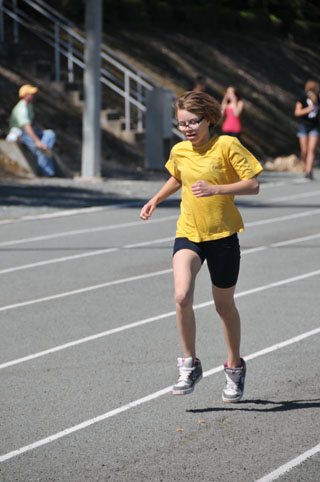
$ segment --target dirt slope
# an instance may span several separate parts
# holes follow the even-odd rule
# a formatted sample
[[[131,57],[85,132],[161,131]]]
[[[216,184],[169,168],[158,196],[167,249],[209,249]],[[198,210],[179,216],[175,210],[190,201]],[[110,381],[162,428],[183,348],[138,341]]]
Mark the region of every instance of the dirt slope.
[[[196,75],[201,74],[207,78],[207,91],[220,100],[227,85],[232,84],[238,87],[245,102],[243,142],[263,161],[282,155],[298,153],[298,145],[295,133],[297,123],[293,116],[293,111],[296,100],[302,94],[304,82],[310,78],[320,79],[320,45],[305,38],[298,41],[273,34],[264,34],[258,31],[226,32],[207,36],[190,32],[178,33],[155,30],[149,31],[109,29],[104,34],[104,40],[124,58],[132,62],[162,84],[173,89],[176,95],[191,87]],[[0,70],[0,86],[2,94],[0,109],[0,126],[3,133],[6,129],[10,112],[17,99],[18,86],[26,82],[36,83],[40,88],[35,107],[38,124],[54,128],[57,133],[57,150],[70,169],[77,173],[81,168],[81,111],[67,103],[63,94],[53,88],[46,75],[42,78],[35,70],[32,59],[44,57],[54,63],[53,51],[37,48],[37,41],[25,32],[21,32],[22,44],[12,55],[9,48],[5,50]],[[118,175],[123,171],[139,174],[143,168],[143,152],[135,150],[108,134],[103,133],[102,168],[104,175]],[[103,90],[104,100],[112,104],[113,95]]]
[[[142,68],[162,82],[173,88],[176,94],[190,88],[196,75],[201,74],[207,78],[208,91],[220,101],[226,86],[232,84],[238,87],[245,102],[245,111],[243,120],[244,130],[243,141],[262,159],[298,152],[298,146],[295,134],[297,123],[293,116],[295,102],[302,95],[304,83],[310,78],[320,79],[320,45],[305,38],[295,41],[279,35],[248,31],[239,33],[234,32],[214,33],[209,37],[187,33],[158,32],[154,30],[150,32],[118,31],[106,36],[110,45],[121,53],[128,52],[127,58],[133,59]]]

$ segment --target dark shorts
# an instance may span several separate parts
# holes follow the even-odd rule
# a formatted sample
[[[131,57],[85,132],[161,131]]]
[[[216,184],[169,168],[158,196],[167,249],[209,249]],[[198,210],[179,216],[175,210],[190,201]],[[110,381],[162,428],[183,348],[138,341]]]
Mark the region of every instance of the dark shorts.
[[[312,135],[318,136],[319,134],[319,129],[317,125],[318,124],[311,125],[313,124],[309,125],[300,124],[299,127],[297,135],[298,139],[300,137],[304,137]]]
[[[191,241],[187,238],[176,238],[174,243],[173,254],[182,249],[189,249],[199,254],[202,264],[206,259],[212,283],[219,288],[229,288],[235,285],[238,279],[240,264],[240,247],[237,232],[231,236],[215,240],[197,243]]]

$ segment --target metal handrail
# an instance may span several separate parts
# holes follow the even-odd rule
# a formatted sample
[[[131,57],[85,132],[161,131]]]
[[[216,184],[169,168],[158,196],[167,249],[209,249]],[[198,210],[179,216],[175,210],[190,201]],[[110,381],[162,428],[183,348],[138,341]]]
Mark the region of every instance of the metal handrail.
[[[100,79],[103,84],[113,89],[117,93],[123,97],[127,97],[132,104],[136,107],[144,112],[146,111],[145,105],[138,101],[129,94],[126,94],[124,91],[109,80],[105,77],[112,77],[110,73],[102,69],[102,73],[105,75],[101,75]],[[11,12],[5,7],[3,7],[3,11],[9,16],[28,29],[29,26],[24,20],[20,18],[15,14]],[[42,40],[49,44],[50,46],[55,47],[54,42],[49,39],[45,37],[39,32],[35,30],[33,33],[37,36]],[[72,54],[72,61],[78,66],[82,69],[84,69],[85,65],[84,61],[77,57]],[[64,43],[62,41],[58,47],[57,47],[59,52],[63,55],[67,56],[68,52],[60,45]]]
[[[56,24],[72,37],[84,45],[86,41],[84,32],[71,22],[65,17],[41,0],[22,0],[27,4]],[[116,54],[104,44],[101,45],[101,57],[108,61],[124,73],[127,72],[130,77],[134,80],[141,83],[142,86],[150,90],[154,87],[159,85],[156,82],[141,71],[127,62]],[[54,15],[59,19],[59,20],[54,19]],[[49,12],[51,13],[46,12],[45,7]],[[144,77],[147,80],[143,80]]]
[[[54,26],[54,33],[47,29],[41,29],[41,25],[32,17],[18,7],[18,0],[11,0],[11,9],[3,4],[10,4],[10,0],[0,0],[0,19],[3,12],[14,20],[14,40],[18,42],[18,23],[31,31],[43,41],[55,49],[55,73],[56,81],[60,82],[61,75],[60,60],[60,54],[67,59],[68,71],[68,79],[69,83],[74,83],[74,64],[83,69],[85,68],[84,55],[73,43],[78,42],[83,50],[86,42],[85,33],[61,14],[42,0],[20,0],[49,20]],[[131,105],[137,109],[137,128],[140,133],[143,129],[143,116],[146,111],[144,90],[152,90],[160,85],[140,70],[116,54],[103,43],[101,49],[101,58],[102,62],[100,79],[101,83],[111,89],[124,99],[125,129],[131,130]],[[113,67],[114,73],[119,72],[124,77],[123,81],[103,67],[104,62]],[[177,129],[173,128],[173,133],[181,138],[184,138]],[[133,81],[136,85],[136,90],[132,85]],[[67,39],[63,38],[63,32]]]
[[[63,28],[78,41],[85,43],[85,33],[81,29],[68,19],[59,12],[42,0],[22,0],[26,3],[34,8],[40,13],[41,13],[54,22],[59,22],[61,28]],[[103,43],[102,42],[101,48],[102,52],[109,54],[112,59],[118,60],[119,64],[119,68],[123,69],[123,66],[126,66],[131,72],[133,71],[140,76],[138,77],[144,78],[149,85],[147,88],[160,86],[160,84],[143,72],[118,55]],[[45,10],[46,8],[49,13],[49,15]]]
[[[40,27],[35,20],[18,7],[16,0],[12,4],[12,10],[2,4],[2,11],[14,20],[14,28],[17,32],[17,24],[21,24],[26,28],[30,30],[42,40],[54,48],[55,52],[55,65],[56,81],[60,81],[61,70],[60,67],[60,54],[67,58],[68,64],[68,79],[71,84],[74,80],[73,63],[82,69],[85,67],[84,60],[84,54],[75,48],[72,44],[72,40],[77,40],[84,47],[86,41],[84,34],[73,30],[75,27],[71,22],[67,21],[67,25],[62,23],[67,19],[50,7],[50,14],[42,7],[46,5],[44,1],[22,0],[28,5],[52,22],[54,26],[54,34],[47,30],[41,34],[34,26]],[[110,49],[103,48],[101,54],[102,60],[112,66],[123,75],[124,81],[119,80],[102,66],[100,79],[102,83],[122,97],[124,98],[125,124],[125,130],[131,130],[131,105],[137,109],[137,124],[138,130],[142,131],[143,127],[143,114],[146,110],[144,103],[143,89],[151,90],[155,87],[145,80],[147,77],[144,73],[135,68],[131,70],[123,65],[118,59],[114,59],[106,50],[111,51]],[[68,40],[66,43],[61,34],[63,30],[68,35]],[[135,82],[138,87],[136,90],[132,88],[131,81]],[[53,12],[60,17],[58,21],[51,13]],[[42,4],[37,6],[36,1]]]

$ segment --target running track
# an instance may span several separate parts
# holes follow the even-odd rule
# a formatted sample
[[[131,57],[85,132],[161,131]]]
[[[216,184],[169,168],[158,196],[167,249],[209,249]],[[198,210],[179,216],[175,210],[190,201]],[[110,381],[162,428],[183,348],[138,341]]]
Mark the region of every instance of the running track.
[[[198,355],[203,363],[205,378],[189,397],[172,397],[170,388],[176,377],[176,358],[181,352],[175,324],[171,262],[171,249],[178,212],[178,202],[158,208],[149,222],[139,221],[139,203],[127,201],[123,206],[99,206],[85,209],[63,210],[1,220],[0,263],[1,292],[0,299],[1,348],[0,353],[1,397],[1,435],[0,480],[4,482],[62,481],[77,482],[131,481],[268,482],[272,480],[313,482],[318,480],[320,465],[319,415],[320,399],[318,367],[320,331],[318,291],[320,274],[320,181],[306,182],[297,176],[282,175],[272,181],[264,174],[259,197],[238,197],[238,202],[247,230],[240,235],[242,250],[242,268],[236,296],[242,322],[242,352],[247,361],[248,372],[245,396],[241,404],[229,406],[220,401],[224,379],[222,367],[226,354],[220,324],[211,301],[209,279],[205,265],[199,275],[195,298]]]

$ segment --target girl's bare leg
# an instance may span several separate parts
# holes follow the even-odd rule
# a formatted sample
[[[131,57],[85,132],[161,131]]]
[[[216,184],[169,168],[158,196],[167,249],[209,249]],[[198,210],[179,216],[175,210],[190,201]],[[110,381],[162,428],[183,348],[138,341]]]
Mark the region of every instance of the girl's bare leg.
[[[177,324],[182,346],[184,357],[196,357],[195,341],[196,335],[196,329],[195,318],[193,308],[193,302],[195,282],[196,277],[201,267],[201,259],[194,251],[186,249],[177,251],[173,258],[173,265]]]
[[[217,312],[222,320],[223,330],[227,346],[228,354],[228,366],[231,368],[235,368],[241,366],[240,353],[240,317],[234,301],[235,286],[230,288],[222,289],[213,285],[212,288],[213,296]]]
[[[316,135],[309,135],[308,138],[307,150],[305,159],[306,163],[306,167],[305,169],[307,173],[311,173],[313,168],[313,165],[315,157],[315,153],[318,141],[318,136]]]
[[[301,136],[303,137],[299,137],[300,153],[301,160],[305,162],[306,160],[307,151],[308,145],[308,136]]]

